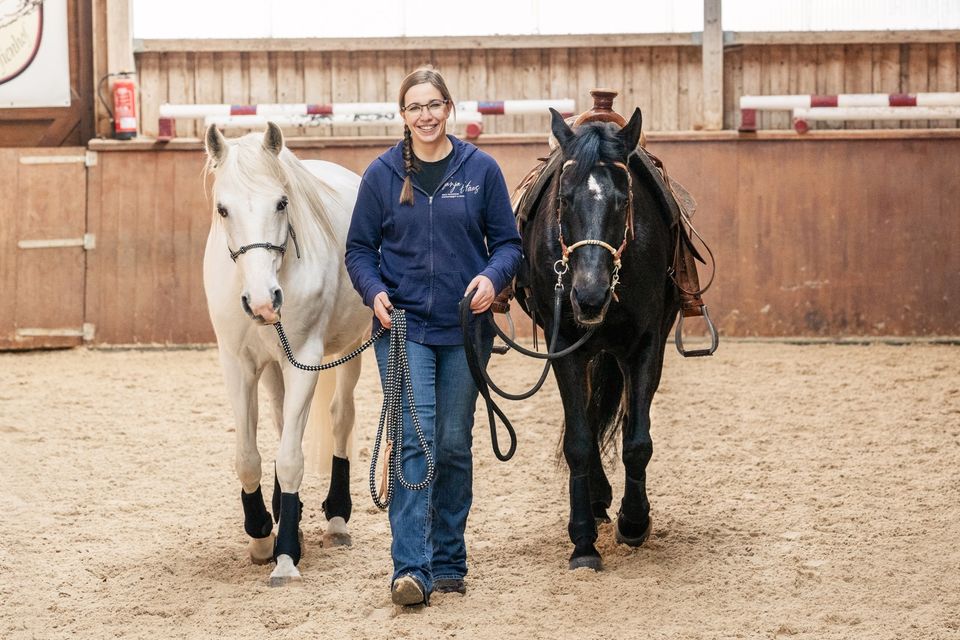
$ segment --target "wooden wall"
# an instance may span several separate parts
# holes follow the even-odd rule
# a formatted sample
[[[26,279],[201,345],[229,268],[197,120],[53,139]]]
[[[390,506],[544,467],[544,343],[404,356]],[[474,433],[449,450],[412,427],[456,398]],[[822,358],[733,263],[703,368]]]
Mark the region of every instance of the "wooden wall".
[[[408,71],[428,62],[445,74],[456,100],[494,100],[550,97],[575,99],[578,111],[589,107],[589,90],[598,86],[621,91],[615,106],[622,112],[641,106],[647,131],[687,131],[704,129],[704,82],[701,47],[692,40],[683,45],[675,37],[645,46],[607,46],[484,48],[345,50],[175,50],[173,45],[148,47],[136,54],[141,86],[144,135],[156,136],[159,104],[165,103],[316,103],[396,100],[399,82]],[[911,42],[908,35],[849,35],[856,43],[813,42],[780,36],[751,37],[732,35],[723,55],[724,128],[735,129],[739,123],[739,96],[746,94],[910,93],[958,90],[958,38],[932,35],[929,42]],[[547,130],[547,116],[489,116],[484,118],[484,133],[530,133]],[[761,129],[790,129],[789,112],[760,113]],[[900,122],[815,123],[817,128],[898,128]],[[956,127],[956,120],[903,123],[906,128]],[[177,121],[179,136],[196,136],[198,124],[191,121]],[[289,135],[330,136],[329,129],[288,130]],[[387,130],[364,130],[371,135],[385,134]],[[340,130],[334,135],[353,135],[356,131]]]
[[[882,93],[956,92],[960,86],[960,67],[957,62],[959,45],[955,42],[945,43],[822,44],[769,46],[761,45],[740,45],[729,47],[725,50],[724,93],[724,128],[735,129],[739,124],[739,96],[744,95]],[[931,121],[859,121],[810,123],[813,129],[845,128],[849,129],[957,127],[957,120]],[[790,112],[758,112],[758,127],[762,129],[788,129],[792,126]]]
[[[647,128],[654,130],[699,129],[702,117],[700,51],[699,47],[639,47],[407,51],[301,52],[192,52],[139,54],[137,58],[143,99],[144,134],[155,137],[160,103],[218,103],[239,104],[266,103],[395,102],[402,77],[417,67],[429,63],[444,74],[455,100],[489,100],[555,98],[574,98],[579,111],[590,106],[589,90],[600,86],[620,90],[617,106],[638,105],[645,111]],[[546,131],[550,119],[546,116],[485,116],[484,134]],[[181,136],[197,136],[197,125],[190,121],[177,121],[177,133]],[[329,137],[330,129],[310,128],[290,134]],[[365,129],[371,135],[387,134],[387,129]],[[352,135],[351,129],[338,129],[335,135]]]
[[[0,255],[0,289],[3,293],[4,304],[0,305],[0,349],[21,349],[45,346],[72,346],[81,344],[84,319],[84,290],[87,252],[79,244],[86,230],[85,201],[87,175],[85,167],[86,151],[83,147],[0,149]]]
[[[869,139],[829,138],[741,140],[730,134],[726,139],[652,139],[649,147],[667,163],[671,174],[686,184],[702,204],[694,220],[717,254],[719,273],[706,299],[722,333],[731,336],[960,336],[960,224],[956,216],[960,187],[954,172],[960,161],[960,138],[955,136]],[[90,170],[89,229],[97,234],[97,249],[88,256],[87,321],[97,324],[97,343],[193,343],[213,340],[201,286],[201,260],[211,211],[199,179],[203,153],[195,145],[192,151],[101,151],[96,167]],[[490,143],[484,147],[500,162],[511,187],[545,150],[543,142]],[[301,157],[333,160],[359,171],[389,143],[385,140],[364,145],[305,147],[296,150]]]

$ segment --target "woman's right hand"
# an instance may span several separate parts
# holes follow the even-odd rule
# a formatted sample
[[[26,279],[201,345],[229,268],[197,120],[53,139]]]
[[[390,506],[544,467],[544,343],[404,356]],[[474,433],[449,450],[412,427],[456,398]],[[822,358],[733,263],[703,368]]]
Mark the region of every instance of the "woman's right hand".
[[[393,306],[388,297],[386,292],[380,292],[375,297],[373,306],[374,312],[378,320],[383,327],[389,330],[391,327],[391,322],[390,313],[393,309]]]

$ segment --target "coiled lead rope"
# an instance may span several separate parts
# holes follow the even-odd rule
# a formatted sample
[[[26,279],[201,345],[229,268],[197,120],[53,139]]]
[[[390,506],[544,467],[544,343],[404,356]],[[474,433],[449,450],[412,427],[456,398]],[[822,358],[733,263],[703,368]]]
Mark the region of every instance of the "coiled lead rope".
[[[392,499],[396,480],[405,488],[412,491],[422,490],[431,484],[435,476],[435,466],[433,454],[425,438],[416,408],[406,350],[406,339],[407,333],[405,311],[395,308],[391,313],[390,343],[384,399],[372,455],[369,480],[371,496],[375,505],[382,510],[387,509]],[[426,457],[427,469],[425,477],[419,482],[411,483],[404,476],[402,467],[403,435],[403,403],[404,390],[407,399],[416,436]],[[278,322],[274,324],[288,361],[297,368],[306,371],[321,371],[336,367],[358,356],[388,331],[382,326],[374,335],[351,353],[329,363],[317,365],[305,365],[296,360],[281,324]],[[376,471],[384,434],[386,438],[386,450],[379,491],[377,487]]]
[[[383,404],[372,453],[369,480],[370,493],[374,503],[381,510],[387,509],[394,495],[396,481],[407,490],[418,491],[430,486],[436,474],[433,454],[423,433],[416,408],[406,350],[406,321],[404,311],[396,308],[391,313],[390,342]],[[426,459],[427,469],[425,476],[420,482],[408,482],[403,473],[403,400],[404,394],[408,403],[415,433]],[[376,471],[384,438],[385,454],[379,491],[377,487]]]

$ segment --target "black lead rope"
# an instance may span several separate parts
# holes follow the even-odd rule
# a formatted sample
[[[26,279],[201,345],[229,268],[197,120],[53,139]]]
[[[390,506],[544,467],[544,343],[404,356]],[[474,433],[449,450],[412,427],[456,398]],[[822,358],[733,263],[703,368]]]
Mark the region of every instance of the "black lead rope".
[[[548,352],[544,354],[526,349],[507,336],[494,321],[490,313],[483,314],[492,325],[500,338],[512,348],[525,355],[546,361],[539,380],[530,390],[517,394],[509,393],[499,388],[490,378],[480,360],[480,344],[482,337],[479,322],[474,317],[470,305],[476,293],[476,289],[469,292],[459,303],[459,316],[468,366],[478,390],[486,405],[493,449],[497,458],[502,461],[509,461],[515,453],[517,443],[516,432],[511,422],[493,399],[490,389],[507,400],[522,400],[530,397],[539,391],[545,381],[553,360],[563,357],[577,349],[593,335],[595,328],[590,329],[574,344],[559,352],[552,352],[556,345],[559,332],[563,287],[559,284],[555,289],[553,326],[550,338],[547,344]],[[510,439],[510,446],[506,454],[500,450],[496,420],[497,416],[502,421]]]

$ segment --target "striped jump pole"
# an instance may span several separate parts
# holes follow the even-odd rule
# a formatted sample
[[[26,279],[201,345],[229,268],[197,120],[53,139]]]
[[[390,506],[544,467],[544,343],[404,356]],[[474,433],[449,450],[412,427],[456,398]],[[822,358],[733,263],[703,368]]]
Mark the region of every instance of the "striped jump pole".
[[[960,119],[960,105],[954,106],[877,106],[855,107],[823,107],[797,108],[793,110],[793,127],[799,133],[805,133],[809,131],[809,122],[814,121],[875,120],[899,120]]]
[[[281,127],[328,127],[335,128],[348,126],[355,127],[370,127],[375,126],[400,127],[404,123],[397,112],[389,114],[324,116],[312,115],[218,115],[204,117],[204,128],[212,124],[222,128],[238,128],[253,129],[265,127],[268,121],[273,122]],[[482,115],[477,112],[458,112],[449,121],[456,126],[464,126],[467,139],[476,139],[482,132]]]
[[[848,94],[826,95],[799,95],[741,96],[740,100],[741,120],[739,131],[757,131],[756,117],[756,111],[792,111],[796,109],[831,108],[857,108],[947,107],[960,106],[960,92],[944,92],[940,93],[894,94]]]
[[[371,103],[350,103],[308,104],[304,103],[239,105],[219,104],[200,104],[188,105],[164,104],[160,106],[158,140],[167,141],[175,137],[175,119],[196,119],[212,117],[263,116],[272,119],[284,116],[311,116],[317,120],[321,118],[390,116],[396,115],[398,111],[396,103],[388,102]],[[574,99],[550,99],[544,100],[465,101],[456,103],[456,113],[490,115],[542,115],[551,107],[564,114],[572,114],[575,109]]]

